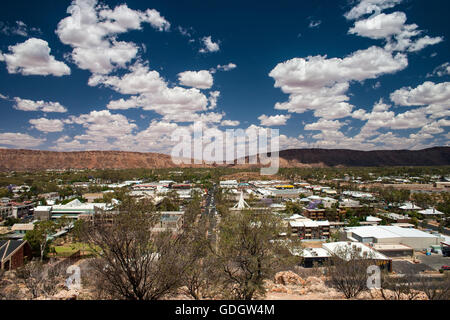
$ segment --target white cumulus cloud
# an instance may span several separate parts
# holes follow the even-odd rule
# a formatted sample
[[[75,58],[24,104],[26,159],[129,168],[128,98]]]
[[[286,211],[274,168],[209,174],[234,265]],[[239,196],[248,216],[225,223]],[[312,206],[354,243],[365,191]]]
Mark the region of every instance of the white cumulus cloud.
[[[213,83],[214,82],[213,77],[209,71],[205,70],[201,70],[199,71],[186,71],[178,74],[178,79],[181,85],[186,86],[192,87],[200,89],[208,89],[212,87]]]
[[[18,110],[25,111],[38,111],[52,113],[50,112],[60,113],[64,113],[68,110],[58,102],[47,102],[42,100],[36,101],[14,97],[15,103],[14,108]]]
[[[211,36],[207,36],[202,38],[202,42],[204,46],[204,47],[199,50],[200,53],[215,52],[219,51],[220,49],[219,43],[217,42],[213,42]]]
[[[33,125],[34,128],[38,130],[46,133],[51,132],[59,132],[63,131],[64,127],[64,122],[58,119],[52,119],[54,120],[44,118],[40,118],[38,119],[33,119],[29,120],[29,123]]]
[[[36,138],[24,133],[14,133],[9,132],[5,133],[0,133],[0,145],[12,147],[17,148],[26,148],[35,147],[41,145],[44,141],[45,143],[46,139]]]
[[[267,116],[264,114],[258,117],[259,121],[260,119],[260,124],[263,126],[281,126],[285,125],[288,119],[292,116],[288,115],[281,115]]]
[[[96,0],[74,0],[67,10],[70,15],[59,22],[56,32],[60,39],[65,44],[70,45],[73,49],[71,56],[72,60],[82,69],[88,70],[94,73],[103,74],[107,74],[118,68],[124,68],[131,61],[135,58],[138,52],[138,46],[131,42],[117,41],[117,35],[133,30],[142,30],[142,23],[148,23],[157,30],[162,31],[167,31],[170,27],[170,23],[161,16],[159,12],[153,9],[147,9],[145,12],[131,9],[125,4],[123,4],[111,9],[105,5],[98,5]]]
[[[10,52],[2,55],[3,59],[6,63],[8,72],[14,74],[19,73],[23,75],[40,75],[45,76],[49,75],[60,76],[69,75],[71,72],[69,67],[64,63],[56,60],[54,56],[50,55],[51,50],[47,42],[41,39],[31,38],[24,42],[9,47]]]

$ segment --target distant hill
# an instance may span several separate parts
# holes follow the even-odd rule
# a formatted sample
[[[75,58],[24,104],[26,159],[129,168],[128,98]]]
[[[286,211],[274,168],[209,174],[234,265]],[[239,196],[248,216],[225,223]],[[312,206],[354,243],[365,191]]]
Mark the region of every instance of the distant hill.
[[[280,151],[280,156],[282,164],[287,167],[293,166],[297,163],[305,165],[312,164],[322,164],[326,166],[344,166],[348,167],[355,166],[437,166],[450,165],[450,147],[434,147],[421,150],[391,150],[363,151],[340,149],[296,149]]]
[[[70,152],[60,152],[33,150],[13,149],[0,149],[0,171],[27,171],[53,169],[117,169],[140,168],[164,168],[179,167],[172,162],[170,155],[154,153],[122,152],[120,151],[92,151]]]
[[[139,168],[166,168],[187,167],[187,165],[178,166],[173,163],[169,155],[154,153],[147,153],[112,151],[97,151],[63,152],[15,149],[0,149],[0,171],[17,171],[59,169],[116,169]],[[337,149],[301,149],[285,150],[280,152],[280,167],[316,167],[343,166],[347,167],[356,166],[435,166],[450,165],[450,147],[435,147],[427,149],[411,151],[405,150],[363,151]],[[204,165],[196,165],[196,167],[212,167]],[[235,167],[247,167],[250,165],[238,165]]]

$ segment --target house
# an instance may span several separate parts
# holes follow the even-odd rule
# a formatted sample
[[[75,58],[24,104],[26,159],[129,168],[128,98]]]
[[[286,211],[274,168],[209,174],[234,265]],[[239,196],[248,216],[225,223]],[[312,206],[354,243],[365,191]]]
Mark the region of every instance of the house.
[[[421,210],[423,209],[419,207],[412,203],[408,202],[409,203],[406,203],[402,206],[399,207],[400,209],[406,211],[417,210]]]
[[[0,269],[5,270],[13,270],[23,266],[24,262],[32,257],[31,247],[27,241],[13,240],[0,240]]]
[[[41,194],[38,196],[41,198],[43,198],[48,201],[55,201],[59,199],[59,193],[57,192],[51,192],[47,193]]]
[[[361,225],[378,225],[382,220],[382,219],[375,217],[371,216],[367,216],[365,222],[360,222]]]
[[[27,231],[31,231],[34,230],[34,226],[36,226],[32,223],[26,223],[28,224],[19,223],[15,223],[11,228],[12,231],[17,235],[19,235],[23,237],[26,233]]]
[[[352,208],[360,208],[361,206],[359,201],[350,199],[343,199],[343,200],[339,202],[339,208],[345,209]]]
[[[444,215],[444,213],[439,211],[434,208],[428,208],[430,209],[420,210],[419,209],[418,213],[423,215],[426,216],[443,215]]]
[[[411,220],[412,219],[408,216],[395,213],[379,213],[379,215],[384,217],[388,219],[390,222],[401,223],[409,223]]]
[[[103,199],[103,193],[99,192],[100,193],[87,193],[83,194],[83,198],[86,199],[88,203],[93,203],[96,201],[94,200],[99,200]]]

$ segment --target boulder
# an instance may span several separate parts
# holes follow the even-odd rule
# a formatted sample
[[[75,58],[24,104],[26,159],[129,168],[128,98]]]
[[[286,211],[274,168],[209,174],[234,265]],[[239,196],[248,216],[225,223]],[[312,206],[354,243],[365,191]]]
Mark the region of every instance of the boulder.
[[[295,273],[291,271],[285,271],[283,272],[279,272],[275,275],[274,280],[275,284],[288,285],[305,285],[306,282],[300,276]]]

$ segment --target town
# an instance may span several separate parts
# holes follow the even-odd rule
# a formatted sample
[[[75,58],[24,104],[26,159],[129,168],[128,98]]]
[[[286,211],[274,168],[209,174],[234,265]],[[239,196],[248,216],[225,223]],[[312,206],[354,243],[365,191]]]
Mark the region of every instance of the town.
[[[114,267],[110,271],[118,276],[127,270],[115,265],[117,259],[142,259],[142,251],[124,257],[114,252],[114,246],[121,246],[114,237],[137,237],[127,245],[139,247],[147,242],[155,244],[149,264],[155,264],[153,254],[158,256],[157,270],[150,268],[154,275],[164,276],[165,292],[158,287],[142,288],[142,295],[134,295],[134,299],[165,299],[172,296],[182,299],[215,299],[228,298],[251,299],[342,299],[349,298],[372,299],[449,299],[450,241],[450,169],[446,167],[392,167],[388,168],[281,168],[277,176],[260,176],[257,169],[213,168],[98,170],[48,170],[44,172],[10,172],[0,174],[1,252],[1,296],[5,298],[34,299],[38,298],[65,299],[131,298],[118,294],[117,284],[106,271],[96,280],[111,281],[105,292],[96,292],[91,270],[103,259]],[[80,266],[82,289],[57,284],[68,277],[65,268],[72,265]],[[377,266],[381,271],[383,288],[366,288],[368,265]],[[363,277],[351,273],[353,289],[342,284],[343,273],[352,262],[353,273],[360,269]],[[245,259],[251,264],[249,274],[257,271],[263,274],[259,279],[246,278],[246,271],[238,270]],[[55,271],[56,276],[40,278],[36,270]],[[397,291],[399,275],[403,284],[401,293]],[[246,246],[266,252],[244,251]],[[262,263],[259,267],[252,265],[255,258]],[[120,283],[126,287],[127,278]]]

